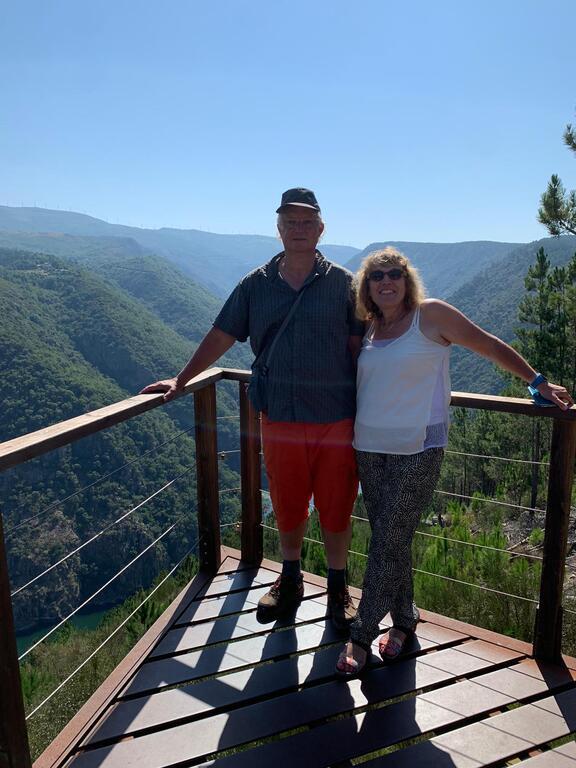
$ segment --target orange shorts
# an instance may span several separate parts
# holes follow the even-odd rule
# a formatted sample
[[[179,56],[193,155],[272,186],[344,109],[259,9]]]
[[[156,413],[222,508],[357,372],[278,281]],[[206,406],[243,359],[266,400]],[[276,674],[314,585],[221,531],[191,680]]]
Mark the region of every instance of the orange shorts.
[[[283,422],[272,422],[262,413],[262,444],[271,497],[279,530],[289,532],[307,519],[310,499],[314,495],[314,505],[318,510],[322,527],[326,530],[335,533],[344,531],[348,527],[358,488],[358,480],[355,453],[352,447],[353,429],[353,419],[348,419],[326,424]]]

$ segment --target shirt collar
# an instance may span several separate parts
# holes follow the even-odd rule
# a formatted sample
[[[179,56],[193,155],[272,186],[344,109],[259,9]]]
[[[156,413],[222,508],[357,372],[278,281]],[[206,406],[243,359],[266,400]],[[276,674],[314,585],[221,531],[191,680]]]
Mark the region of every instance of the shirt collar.
[[[316,250],[314,267],[310,275],[318,274],[320,276],[325,275],[329,267],[329,263],[318,249]],[[279,267],[281,259],[286,255],[283,250],[273,258],[267,265],[267,273],[272,280],[281,279],[279,272]]]

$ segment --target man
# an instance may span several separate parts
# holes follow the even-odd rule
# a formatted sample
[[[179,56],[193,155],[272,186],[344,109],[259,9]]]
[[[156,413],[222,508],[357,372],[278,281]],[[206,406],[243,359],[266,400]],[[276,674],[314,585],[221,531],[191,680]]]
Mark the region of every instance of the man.
[[[277,521],[283,558],[282,575],[259,603],[258,616],[264,622],[295,610],[302,598],[301,549],[312,495],[320,517],[328,565],[328,607],[333,623],[343,630],[356,613],[346,585],[345,570],[351,531],[350,518],[358,486],[352,441],[355,406],[355,360],[360,347],[363,330],[354,313],[351,272],[327,261],[315,248],[324,229],[320,208],[313,192],[301,187],[283,193],[276,223],[285,249],[268,263],[245,276],[232,293],[193,356],[175,379],[161,381],[143,388],[142,393],[165,391],[165,401],[175,396],[189,380],[208,368],[236,342],[249,339],[255,355],[267,351],[300,291],[304,291],[295,312],[281,334],[269,362],[267,382],[268,408],[262,415],[262,443],[272,502]]]

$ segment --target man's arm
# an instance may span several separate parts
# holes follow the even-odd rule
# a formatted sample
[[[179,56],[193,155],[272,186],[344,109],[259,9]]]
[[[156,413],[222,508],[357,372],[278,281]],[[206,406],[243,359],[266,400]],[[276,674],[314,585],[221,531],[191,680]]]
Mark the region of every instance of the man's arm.
[[[158,381],[143,388],[139,394],[164,392],[164,401],[172,400],[175,396],[181,392],[188,381],[198,375],[209,367],[232,347],[235,341],[235,337],[217,328],[213,327],[202,340],[192,357],[181,371],[175,378]]]
[[[358,357],[361,349],[362,343],[362,336],[350,335],[348,338],[348,347],[350,352],[352,356],[353,361],[356,363]]]

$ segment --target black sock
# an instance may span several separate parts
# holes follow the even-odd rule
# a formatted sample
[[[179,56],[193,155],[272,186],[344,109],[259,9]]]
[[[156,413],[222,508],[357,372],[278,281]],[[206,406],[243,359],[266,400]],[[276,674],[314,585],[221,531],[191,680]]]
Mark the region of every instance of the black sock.
[[[335,569],[329,568],[327,578],[327,587],[329,592],[343,592],[346,585],[346,569]]]
[[[301,566],[300,559],[295,560],[283,560],[282,571],[282,576],[295,580],[298,580],[301,576]]]

